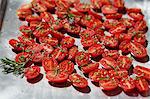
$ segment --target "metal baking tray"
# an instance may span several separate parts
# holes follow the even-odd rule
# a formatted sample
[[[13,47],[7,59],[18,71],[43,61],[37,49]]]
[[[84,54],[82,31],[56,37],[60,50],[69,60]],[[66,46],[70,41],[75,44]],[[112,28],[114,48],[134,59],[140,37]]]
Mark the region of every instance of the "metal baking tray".
[[[40,77],[39,80],[43,77],[43,79],[37,83],[31,82],[27,82],[25,78],[22,79],[18,77],[16,77],[10,74],[8,75],[3,74],[1,68],[0,71],[0,99],[63,99],[112,99],[150,99],[150,97],[145,97],[139,94],[134,93],[126,94],[123,91],[121,92],[118,90],[112,93],[108,92],[104,92],[98,87],[94,85],[89,81],[88,80],[89,86],[90,87],[85,90],[80,90],[76,89],[68,84],[66,84],[62,86],[49,84],[44,75]],[[15,56],[15,53],[13,53],[7,41],[11,38],[16,38],[19,33],[18,29],[21,24],[16,15],[16,10],[20,5],[32,1],[30,0],[8,0],[8,3],[5,16],[3,23],[2,29],[0,33],[0,58],[7,57],[11,58],[12,60]],[[150,29],[150,0],[125,0],[126,2],[126,6],[129,7],[137,7],[141,8],[145,16],[145,18]],[[143,65],[149,68],[150,68],[150,61],[149,61],[145,63],[140,63],[136,61],[134,61],[133,63],[134,67],[136,64]],[[147,40],[150,42],[150,32],[149,30],[147,33]],[[150,43],[149,43],[148,42],[147,50],[149,55],[150,55]],[[80,45],[79,40],[76,40],[76,45]],[[82,75],[81,71],[77,71],[78,73]],[[89,0],[83,0],[82,1],[86,2]]]

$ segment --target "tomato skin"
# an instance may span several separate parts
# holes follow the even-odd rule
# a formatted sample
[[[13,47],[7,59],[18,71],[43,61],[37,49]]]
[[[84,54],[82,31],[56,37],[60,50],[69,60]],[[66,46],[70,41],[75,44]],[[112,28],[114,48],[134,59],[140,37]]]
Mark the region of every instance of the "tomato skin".
[[[60,72],[57,68],[56,70],[50,71],[49,70],[46,74],[46,78],[47,78],[49,82],[56,83],[61,83],[66,82],[68,78],[68,74],[64,72]]]
[[[51,55],[51,57],[57,60],[57,61],[61,61],[64,60],[65,56],[66,58],[68,54],[68,51],[66,47],[59,47],[55,49],[54,50]]]
[[[147,56],[147,52],[145,47],[139,43],[136,42],[132,43],[134,42],[130,42],[130,49],[129,49],[131,53],[132,53],[134,57],[138,58],[142,58]]]
[[[32,67],[27,67],[25,70],[24,74],[27,79],[33,79],[37,77],[38,75],[39,77],[40,71],[40,67],[36,66],[30,66]]]
[[[114,27],[109,30],[110,33],[113,34],[121,33],[125,31],[126,29],[127,28],[123,25],[119,25],[119,26]]]
[[[147,81],[146,80],[146,79],[139,77],[141,78],[138,77],[135,81],[136,88],[137,88],[139,92],[147,92],[149,90],[149,86]]]
[[[99,83],[100,87],[102,90],[106,90],[109,91],[114,89],[118,87],[118,85],[119,81],[116,79],[109,78],[109,79],[104,80],[106,79],[102,80],[100,80]]]
[[[132,59],[128,58],[130,57],[124,56],[119,56],[117,60],[117,65],[118,63],[119,68],[129,70],[130,66],[131,68],[132,63]]]
[[[79,3],[74,7],[77,11],[82,12],[88,12],[90,9],[90,5],[89,4],[85,4]]]
[[[133,70],[134,73],[140,77],[142,77],[148,80],[150,80],[150,69],[142,66],[137,65]]]
[[[100,55],[104,52],[104,46],[103,46],[100,44],[94,44],[94,45],[88,48],[88,53],[91,54],[92,57],[96,57]]]
[[[67,36],[63,38],[61,42],[60,41],[61,46],[68,48],[70,48],[74,45],[75,41],[74,38]]]
[[[24,45],[19,42],[19,41],[14,39],[10,39],[9,42],[9,43],[13,48],[14,50],[19,52],[24,50]]]
[[[54,70],[58,67],[58,62],[53,58],[48,58],[43,60],[42,61],[42,65],[44,69],[46,72]]]
[[[79,66],[83,66],[89,63],[89,59],[90,57],[88,53],[82,52],[78,52],[75,57],[75,61],[78,65]]]
[[[124,69],[120,69],[116,71],[114,70],[109,70],[108,72],[109,76],[113,78],[113,77],[117,79],[120,79],[128,76],[128,71]]]
[[[117,67],[117,63],[116,62],[113,58],[109,57],[105,57],[101,59],[100,62],[102,66],[106,69],[113,69]]]
[[[88,84],[87,80],[78,74],[76,73],[74,73],[70,75],[69,78],[69,79],[75,87],[82,88],[84,88],[88,86]]]
[[[122,18],[122,14],[118,13],[114,14],[109,14],[105,16],[107,19],[121,19]]]
[[[104,5],[101,9],[103,14],[116,14],[118,10],[117,8],[111,5]]]
[[[108,50],[104,51],[104,53],[102,55],[102,57],[110,57],[116,60],[119,56],[119,52],[116,50]]]
[[[143,45],[146,43],[146,35],[144,34],[136,34],[133,39],[133,42],[135,42],[139,43]]]
[[[122,78],[119,83],[119,87],[121,87],[125,92],[129,92],[133,90],[135,88],[135,84],[134,80],[130,77],[124,77],[126,78]]]
[[[26,62],[29,60],[30,56],[30,54],[26,52],[22,52],[18,54],[17,54],[15,58],[15,60],[17,63],[21,63]]]
[[[128,13],[128,15],[136,21],[138,21],[143,20],[144,16],[142,14],[138,13]]]
[[[96,69],[92,71],[89,73],[89,78],[94,82],[99,82],[100,80],[100,78],[106,78],[108,75],[108,71],[104,69]]]
[[[70,48],[68,54],[68,59],[74,61],[75,59],[75,57],[78,51],[78,47],[76,46],[74,46]]]
[[[141,9],[139,8],[127,8],[127,12],[130,13],[141,13]]]
[[[130,45],[130,41],[124,40],[126,41],[123,41],[120,43],[119,48],[122,52],[123,54],[127,54],[131,51],[129,51]]]
[[[111,36],[105,36],[101,38],[101,41],[104,43],[105,47],[111,48],[115,48],[118,47],[118,40],[115,38]]]
[[[86,65],[82,67],[81,68],[82,72],[86,74],[87,74],[96,69],[98,69],[99,65],[99,63],[91,63]]]
[[[25,20],[28,22],[35,21],[41,21],[43,19],[39,16],[28,15]]]
[[[51,25],[54,21],[54,18],[51,13],[47,12],[44,12],[40,14],[40,16],[44,21],[50,23]]]

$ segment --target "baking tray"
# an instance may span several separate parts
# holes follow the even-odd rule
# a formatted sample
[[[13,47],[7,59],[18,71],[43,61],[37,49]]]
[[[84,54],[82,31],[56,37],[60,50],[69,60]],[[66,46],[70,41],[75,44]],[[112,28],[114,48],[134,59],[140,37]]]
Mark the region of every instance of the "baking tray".
[[[123,92],[124,91],[120,92],[116,91],[115,94],[119,94],[118,95],[114,95],[114,93],[111,93],[104,92],[99,88],[94,85],[89,81],[88,80],[89,86],[90,87],[86,90],[80,90],[76,89],[71,86],[67,85],[62,86],[54,85],[49,84],[44,75],[43,79],[37,83],[31,82],[27,82],[25,78],[22,79],[18,77],[16,77],[11,74],[6,75],[1,72],[2,71],[0,68],[0,99],[63,99],[112,99],[150,99],[150,97],[144,97],[139,94],[137,96],[136,92],[135,94],[128,95]],[[16,38],[19,33],[18,29],[21,24],[16,15],[16,10],[20,5],[28,2],[32,0],[8,0],[8,3],[5,16],[3,23],[2,29],[0,35],[0,58],[7,57],[11,58],[12,60],[15,56],[15,53],[13,53],[8,43],[8,40],[12,38]],[[125,0],[126,2],[127,7],[140,7],[142,10],[145,16],[145,18],[150,29],[150,1],[148,0]],[[137,64],[146,66],[146,67],[150,68],[150,61],[149,61],[145,63],[140,63],[136,61],[133,62],[134,66]],[[147,39],[150,43],[150,33],[148,30],[147,35]],[[148,50],[148,55],[150,55],[150,45],[148,42],[147,52]],[[79,39],[76,40],[76,45],[80,46]],[[82,75],[82,74],[79,70],[78,73]],[[83,2],[87,2],[89,0],[87,0]]]

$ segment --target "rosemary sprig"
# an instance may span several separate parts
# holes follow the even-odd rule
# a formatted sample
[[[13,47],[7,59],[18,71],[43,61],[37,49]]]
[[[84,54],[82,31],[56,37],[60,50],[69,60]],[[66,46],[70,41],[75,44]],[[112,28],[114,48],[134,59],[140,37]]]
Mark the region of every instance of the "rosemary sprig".
[[[1,72],[4,72],[6,74],[13,73],[13,75],[18,76],[22,76],[22,79],[24,75],[24,71],[25,65],[27,63],[17,63],[17,62],[7,58],[3,58],[1,59],[0,60],[1,62],[0,67],[4,70]]]

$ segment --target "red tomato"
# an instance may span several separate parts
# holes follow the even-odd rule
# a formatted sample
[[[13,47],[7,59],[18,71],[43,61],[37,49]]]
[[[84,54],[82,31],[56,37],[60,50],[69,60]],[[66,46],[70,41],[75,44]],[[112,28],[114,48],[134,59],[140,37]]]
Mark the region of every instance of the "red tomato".
[[[69,0],[58,0],[54,1],[56,2],[57,9],[61,11],[65,11],[65,10],[69,9],[70,5],[68,1]]]
[[[105,36],[100,40],[104,43],[105,47],[113,48],[116,48],[118,45],[118,40],[115,38],[111,36]]]
[[[51,37],[53,38],[47,37],[42,37],[40,38],[39,39],[40,43],[46,43],[52,46],[57,46],[59,41],[55,38]]]
[[[13,48],[15,51],[19,51],[19,52],[24,50],[24,45],[18,41],[14,39],[10,39],[9,42],[9,43]]]
[[[30,37],[29,37],[22,35],[23,36],[19,36],[18,38],[21,43],[25,45],[31,45],[35,43],[34,39],[33,39]]]
[[[43,45],[41,45],[37,43],[31,45],[27,47],[26,47],[25,51],[28,52],[30,52],[32,54],[33,53],[37,53],[42,51],[43,49]]]
[[[46,78],[47,78],[49,82],[56,83],[61,83],[66,82],[68,78],[68,74],[64,72],[60,72],[59,69],[55,69],[57,70],[49,71],[46,73]]]
[[[125,92],[129,92],[133,90],[135,88],[135,84],[133,79],[130,77],[125,77],[121,79],[119,83],[119,87],[121,87]]]
[[[102,23],[99,19],[94,19],[92,23],[91,21],[91,23],[86,25],[87,27],[94,30],[100,27],[102,27],[103,24]]]
[[[128,71],[123,69],[119,69],[121,70],[110,70],[108,71],[109,75],[109,76],[113,78],[113,77],[117,79],[120,79],[128,76]]]
[[[17,16],[22,19],[25,19],[28,15],[32,15],[32,10],[30,9],[18,9],[17,12]]]
[[[92,5],[92,8],[95,9],[101,9],[102,5],[101,0],[90,0]]]
[[[47,12],[44,12],[40,14],[40,16],[44,21],[50,23],[51,25],[54,21],[54,18],[51,13]]]
[[[49,32],[49,30],[48,29],[38,28],[40,29],[36,29],[33,33],[33,35],[37,38],[44,37],[48,36]]]
[[[26,52],[22,52],[18,54],[17,54],[15,58],[15,60],[17,63],[21,63],[26,62],[29,60],[30,56],[30,54]]]
[[[41,13],[42,12],[46,12],[47,11],[47,7],[43,4],[39,2],[41,1],[37,0],[32,0],[31,5],[32,3],[32,7],[35,12]]]
[[[90,38],[95,35],[96,35],[95,31],[90,29],[85,29],[87,30],[82,31],[80,34],[81,39],[85,39],[83,38],[87,39],[85,38]]]
[[[78,74],[76,73],[74,73],[69,76],[69,80],[72,82],[73,86],[80,88],[84,88],[88,86],[88,84],[87,80]]]
[[[122,14],[118,13],[114,14],[109,14],[105,16],[107,19],[121,19],[122,18]]]
[[[119,48],[122,52],[123,54],[127,54],[131,51],[129,51],[130,45],[130,41],[124,40],[126,41],[123,41],[120,43]]]
[[[90,63],[82,67],[81,68],[82,72],[86,74],[91,72],[92,71],[96,69],[98,69],[99,65],[99,63]]]
[[[143,31],[145,31],[147,27],[146,21],[144,20],[140,21],[137,21],[134,26],[136,30]]]
[[[32,34],[34,30],[33,28],[25,25],[23,25],[19,27],[20,32],[24,35],[30,37],[31,37]]]
[[[137,65],[133,70],[134,73],[140,77],[142,77],[148,80],[150,80],[150,69],[142,66]]]
[[[118,50],[108,50],[104,51],[104,53],[102,55],[102,57],[110,57],[116,60],[119,56],[119,54]]]
[[[133,56],[137,58],[142,58],[147,56],[147,51],[145,47],[139,43],[136,42],[132,43],[134,42],[130,42],[130,48],[129,49]]]
[[[130,66],[131,68],[132,63],[132,59],[126,56],[119,56],[117,60],[117,65],[118,63],[119,68],[129,70]]]
[[[74,70],[74,63],[69,60],[65,60],[61,62],[58,67],[59,67],[60,72],[64,72],[70,75]]]
[[[94,44],[94,45],[88,48],[88,53],[91,54],[92,57],[96,57],[100,55],[104,52],[104,48],[106,48],[100,44]]]
[[[40,3],[44,4],[47,8],[50,12],[51,11],[54,10],[56,6],[55,1],[56,0],[40,0]]]
[[[55,30],[59,30],[63,28],[64,27],[63,24],[64,26],[63,20],[58,20],[60,19],[53,21],[53,25],[52,23],[51,28]]]
[[[96,69],[92,71],[89,73],[89,78],[94,82],[99,82],[100,80],[100,78],[106,78],[108,75],[108,71],[104,69]]]
[[[87,4],[78,3],[75,7],[76,10],[80,12],[88,12],[90,10],[90,6],[91,5]]]
[[[136,88],[137,88],[139,92],[147,92],[149,89],[149,85],[147,81],[143,78],[141,78],[137,77],[135,81]]]
[[[118,8],[120,9],[124,8],[124,0],[113,0],[113,5]]]
[[[81,29],[81,27],[80,26],[76,24],[74,25],[70,25],[69,23],[65,23],[64,26],[64,28],[68,33],[78,35],[80,33]]]
[[[34,31],[38,25],[39,26],[41,22],[39,21],[31,21],[29,24],[29,25],[32,30],[32,27]]]
[[[53,37],[59,39],[57,40],[62,40],[60,39],[64,38],[64,34],[63,34],[60,32],[52,30],[49,31],[49,32],[52,36]]]
[[[40,67],[36,66],[30,66],[32,67],[27,67],[25,70],[24,74],[27,79],[33,79],[37,77],[38,75],[39,77],[40,71]]]
[[[58,64],[58,63],[55,59],[51,58],[46,59],[42,60],[42,65],[43,67],[46,72],[55,70],[56,68],[57,70]]]
[[[141,9],[139,8],[127,8],[127,12],[130,13],[141,13]]]
[[[40,52],[36,52],[38,53],[33,53],[31,57],[31,60],[36,63],[38,63],[42,62],[44,55]]]
[[[111,4],[110,0],[101,0],[99,1],[103,4],[101,5],[111,5]]]
[[[102,19],[102,16],[91,9],[88,11],[89,14],[100,20]],[[95,1],[99,1],[97,0],[92,0]]]
[[[65,56],[66,58],[68,54],[68,51],[66,47],[59,47],[55,49],[54,50],[51,55],[51,57],[59,61],[60,61],[64,60]]]
[[[61,46],[68,48],[70,48],[74,45],[75,41],[74,38],[67,36],[63,38],[61,42],[60,41]]]
[[[49,57],[49,55],[53,52],[54,48],[50,45],[45,43],[46,44],[42,44],[43,48],[43,53],[41,54],[44,54],[44,57]]]
[[[119,81],[117,79],[109,78],[102,78],[99,82],[100,87],[102,90],[106,90],[109,91],[114,89],[118,87],[118,85]]]
[[[103,68],[108,69],[115,69],[117,67],[117,63],[113,58],[109,57],[105,57],[101,59],[100,62]]]
[[[103,14],[116,14],[118,10],[117,8],[111,5],[104,5],[101,9]]]
[[[134,20],[126,18],[122,18],[120,21],[122,24],[123,22],[123,25],[127,27],[128,28],[129,28],[133,27],[135,23]]]
[[[39,16],[37,16],[29,15],[25,18],[27,22],[36,21],[41,21],[43,19]]]
[[[92,15],[86,15],[88,14],[84,15],[81,19],[80,24],[83,26],[87,26],[92,23],[95,19],[96,18]]]
[[[144,45],[146,42],[146,35],[144,34],[138,34],[134,36],[133,41],[134,42],[141,43],[139,44]]]
[[[108,20],[108,19],[104,21],[103,24],[106,29],[110,29],[114,27],[119,25],[121,23],[117,20]]]
[[[118,25],[118,26],[112,28],[108,31],[112,34],[122,33],[126,30],[126,26],[122,25]]]
[[[143,19],[144,17],[145,16],[139,13],[128,13],[128,15],[136,21],[144,20]]]
[[[75,59],[75,57],[78,51],[78,47],[76,46],[74,46],[70,48],[68,54],[68,59],[74,61]]]
[[[82,52],[78,52],[75,57],[75,60],[78,65],[79,66],[83,66],[88,64],[89,63],[89,59],[90,57],[88,53]]]

